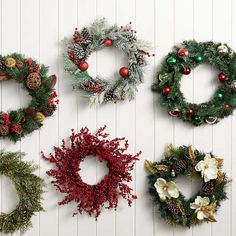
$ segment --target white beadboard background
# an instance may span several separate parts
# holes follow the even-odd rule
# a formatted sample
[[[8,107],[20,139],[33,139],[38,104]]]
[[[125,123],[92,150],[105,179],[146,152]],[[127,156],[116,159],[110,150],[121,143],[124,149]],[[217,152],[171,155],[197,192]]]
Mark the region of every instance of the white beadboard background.
[[[150,89],[154,77],[162,59],[171,49],[173,45],[187,39],[195,39],[199,41],[210,40],[226,42],[236,50],[236,0],[100,0],[0,0],[0,50],[2,55],[14,52],[20,52],[50,66],[50,73],[58,75],[57,90],[59,94],[60,104],[59,109],[52,118],[46,119],[42,129],[23,139],[15,144],[8,141],[1,141],[1,147],[8,151],[16,151],[20,150],[28,154],[23,160],[33,161],[39,165],[40,169],[36,173],[46,180],[46,190],[43,203],[45,210],[32,218],[33,227],[26,232],[25,236],[136,236],[222,236],[236,236],[236,204],[233,200],[236,194],[236,186],[234,181],[228,189],[229,199],[223,203],[217,214],[217,223],[211,224],[205,224],[189,229],[168,227],[159,216],[147,193],[146,173],[143,167],[144,159],[160,160],[166,144],[172,143],[176,145],[189,144],[206,152],[211,151],[225,159],[224,169],[232,179],[236,179],[236,134],[232,131],[236,129],[236,114],[225,119],[213,126],[204,126],[195,128],[178,120],[170,118],[164,110],[157,106],[155,98]],[[58,144],[62,138],[68,137],[71,128],[79,129],[83,126],[87,126],[93,131],[104,124],[108,126],[107,130],[113,136],[128,137],[130,145],[129,151],[133,153],[142,149],[143,154],[134,171],[133,188],[139,198],[130,209],[121,198],[117,212],[104,210],[97,222],[86,215],[75,217],[70,216],[75,208],[74,204],[58,207],[56,202],[63,197],[55,191],[45,173],[51,166],[40,158],[40,150],[48,153],[52,150],[52,146]],[[156,57],[150,59],[150,65],[145,77],[145,83],[140,86],[135,101],[115,105],[111,104],[96,109],[87,107],[86,100],[77,93],[71,91],[71,78],[63,72],[61,40],[66,36],[71,36],[75,27],[81,28],[93,22],[98,17],[106,17],[111,24],[116,23],[123,26],[131,20],[138,33],[138,37],[152,42],[155,46]],[[218,84],[216,77],[217,71],[202,65],[197,68],[187,77],[183,78],[182,89],[190,101],[201,102],[210,99]],[[107,49],[93,55],[89,60],[90,66],[89,72],[94,75],[97,73],[108,77],[113,75],[125,62],[123,55],[119,52],[111,49]],[[29,98],[22,89],[11,81],[1,83],[1,109],[5,111],[27,105]],[[9,180],[1,176],[0,187],[0,204],[2,212],[8,212],[16,206],[17,200],[14,189]],[[91,161],[84,165],[83,173],[86,180],[93,182],[99,179],[103,170],[99,165],[93,165]],[[183,192],[189,196],[196,192],[196,185],[188,183],[183,179],[178,181]],[[20,236],[20,232],[13,235]]]

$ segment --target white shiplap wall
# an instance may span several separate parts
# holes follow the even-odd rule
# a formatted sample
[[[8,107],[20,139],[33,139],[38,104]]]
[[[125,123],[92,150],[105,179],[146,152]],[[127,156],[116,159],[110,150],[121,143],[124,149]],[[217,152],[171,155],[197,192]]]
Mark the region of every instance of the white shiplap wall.
[[[236,50],[236,4],[235,0],[109,0],[32,0],[0,0],[0,51],[3,55],[17,51],[32,57],[49,66],[51,73],[57,74],[59,81],[57,85],[60,101],[59,111],[51,118],[46,120],[43,128],[15,144],[5,141],[1,141],[1,147],[8,151],[15,151],[20,150],[29,154],[23,159],[32,160],[41,166],[37,173],[47,182],[47,190],[44,196],[44,205],[45,211],[33,217],[33,227],[24,234],[28,236],[46,235],[57,236],[126,236],[130,235],[143,236],[210,236],[236,236],[236,227],[233,223],[236,219],[236,205],[233,201],[236,194],[235,181],[229,189],[229,199],[223,203],[217,215],[218,222],[214,224],[205,224],[191,229],[173,228],[168,227],[160,218],[147,194],[146,174],[143,168],[144,159],[160,160],[166,144],[172,143],[176,145],[191,144],[204,151],[212,151],[216,154],[225,158],[224,170],[234,179],[236,179],[235,158],[236,150],[235,141],[236,119],[235,115],[223,120],[215,126],[205,126],[194,128],[178,120],[174,120],[167,116],[165,111],[156,105],[155,97],[150,90],[151,84],[162,59],[171,49],[173,45],[187,39],[223,41],[227,43]],[[125,202],[121,200],[119,208],[116,212],[104,210],[98,221],[85,215],[72,218],[71,214],[75,208],[73,204],[59,208],[56,203],[62,196],[49,184],[50,180],[46,177],[45,172],[51,166],[40,159],[40,149],[49,154],[53,146],[58,144],[62,138],[68,137],[71,128],[79,129],[83,126],[87,126],[94,131],[105,123],[108,127],[108,131],[113,136],[125,137],[129,139],[130,147],[130,152],[143,151],[142,158],[137,164],[134,173],[133,187],[139,198],[131,208],[126,206]],[[155,46],[156,58],[150,58],[150,65],[145,77],[145,83],[140,86],[135,101],[116,105],[110,104],[93,110],[87,106],[86,100],[77,93],[71,91],[71,79],[64,73],[63,68],[61,40],[67,36],[71,36],[76,25],[80,28],[93,22],[97,17],[106,17],[111,24],[115,23],[122,25],[132,21],[138,32],[138,37],[152,42]],[[205,66],[200,66],[190,75],[183,79],[182,88],[189,100],[199,102],[210,98],[217,85],[214,81],[216,73],[213,69]],[[124,57],[118,51],[107,49],[93,55],[89,60],[91,74],[100,74],[108,77],[124,64]],[[26,105],[30,98],[12,81],[1,83],[1,110],[6,110]],[[1,177],[0,186],[1,190],[0,195],[1,211],[8,212],[17,204],[14,188],[6,178]],[[85,177],[91,181],[95,181],[100,175],[97,167]],[[195,184],[189,184],[189,189],[182,188],[184,193],[195,192]],[[13,235],[20,236],[20,232]],[[185,182],[180,184],[185,187]]]

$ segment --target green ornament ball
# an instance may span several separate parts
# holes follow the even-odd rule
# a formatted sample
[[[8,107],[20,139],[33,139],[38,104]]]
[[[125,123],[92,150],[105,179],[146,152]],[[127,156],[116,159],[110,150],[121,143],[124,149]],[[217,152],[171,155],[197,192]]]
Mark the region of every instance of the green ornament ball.
[[[203,61],[203,57],[201,55],[197,55],[195,58],[195,61],[198,62],[198,63]]]
[[[201,125],[203,122],[202,118],[199,116],[195,116],[194,119],[194,123],[197,125]]]
[[[224,96],[222,92],[217,92],[215,96],[216,99],[221,100],[225,97]]]
[[[171,66],[175,65],[177,61],[175,57],[173,56],[171,56],[167,58],[166,61],[169,66]]]

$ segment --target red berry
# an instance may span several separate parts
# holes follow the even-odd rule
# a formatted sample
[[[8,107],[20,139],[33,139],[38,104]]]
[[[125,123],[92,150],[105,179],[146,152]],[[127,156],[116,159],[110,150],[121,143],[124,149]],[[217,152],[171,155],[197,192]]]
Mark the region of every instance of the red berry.
[[[108,39],[104,39],[103,43],[105,47],[109,47],[112,46],[113,42],[111,39],[107,38]]]
[[[123,77],[128,77],[129,73],[129,71],[127,67],[122,67],[121,69],[120,67],[119,74]]]
[[[82,71],[86,71],[87,70],[89,66],[87,62],[85,61],[81,61],[78,66],[78,68]]]
[[[178,50],[178,54],[180,57],[184,57],[188,55],[188,50],[185,49],[185,48],[181,48]]]
[[[184,68],[182,72],[184,75],[189,75],[191,73],[191,69],[189,68]]]
[[[228,79],[226,75],[227,74],[221,73],[219,75],[218,73],[218,78],[220,82],[224,82]]]
[[[164,94],[162,95],[168,95],[168,93],[169,93],[171,89],[168,87],[166,87],[164,88],[162,93]]]
[[[187,116],[193,116],[194,112],[193,109],[189,108],[191,109],[188,109],[187,114]]]
[[[225,108],[229,109],[230,107],[231,109],[231,105],[229,104],[225,104]]]

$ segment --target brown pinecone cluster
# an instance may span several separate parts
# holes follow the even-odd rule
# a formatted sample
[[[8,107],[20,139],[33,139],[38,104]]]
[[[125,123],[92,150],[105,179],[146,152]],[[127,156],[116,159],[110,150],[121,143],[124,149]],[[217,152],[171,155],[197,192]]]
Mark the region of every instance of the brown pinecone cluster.
[[[203,182],[201,190],[202,194],[206,196],[210,196],[212,194],[215,187],[215,181],[209,181],[207,182]]]
[[[9,134],[9,127],[7,125],[3,124],[1,124],[0,127],[0,136],[5,136]]]
[[[6,66],[3,60],[0,60],[0,71],[4,71],[6,68]]]
[[[172,214],[175,215],[179,215],[181,212],[179,206],[176,202],[177,201],[173,201],[169,199],[166,200],[167,207]]]
[[[55,104],[52,104],[48,105],[43,111],[43,113],[46,117],[51,116],[52,116],[55,111],[56,111],[57,107]]]
[[[187,161],[181,159],[179,160],[178,160],[174,163],[173,168],[177,174],[183,173],[187,168]]]

